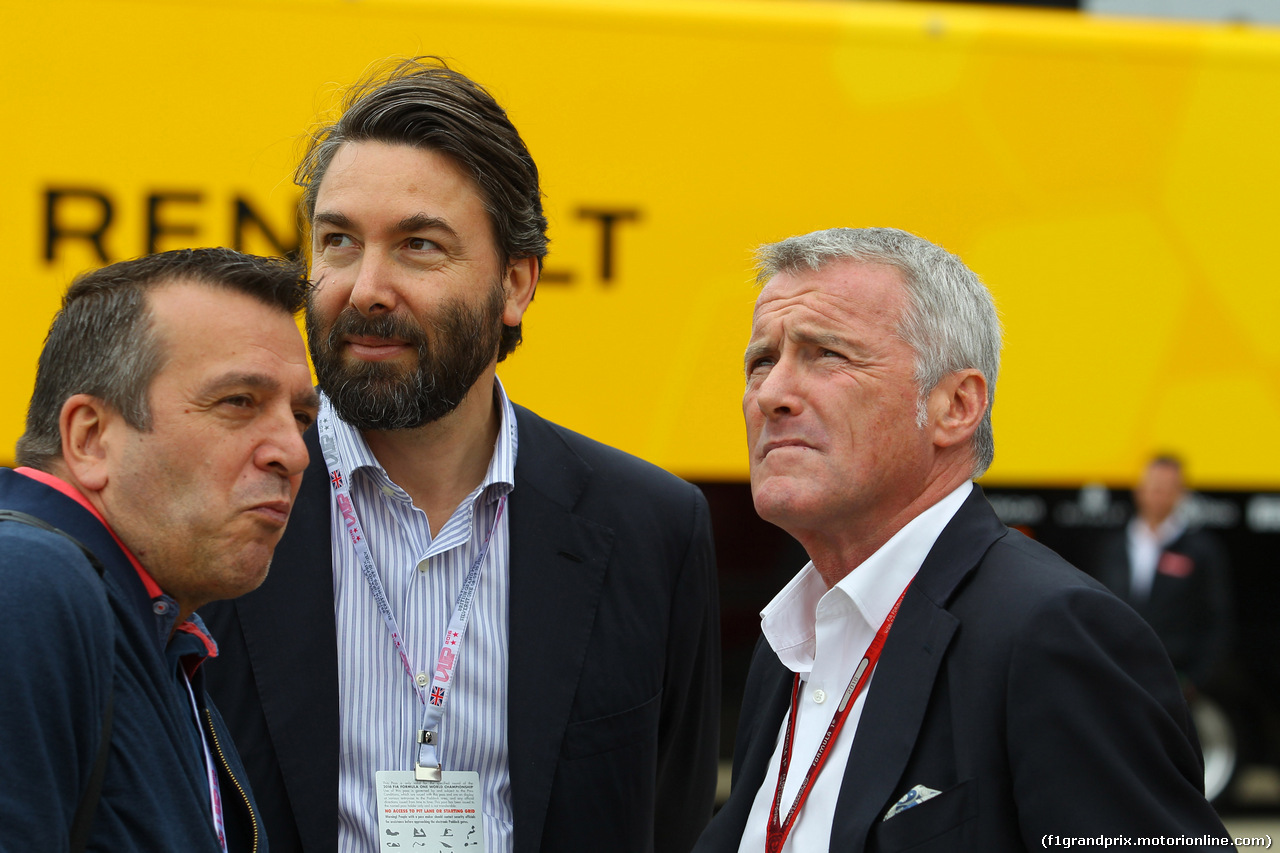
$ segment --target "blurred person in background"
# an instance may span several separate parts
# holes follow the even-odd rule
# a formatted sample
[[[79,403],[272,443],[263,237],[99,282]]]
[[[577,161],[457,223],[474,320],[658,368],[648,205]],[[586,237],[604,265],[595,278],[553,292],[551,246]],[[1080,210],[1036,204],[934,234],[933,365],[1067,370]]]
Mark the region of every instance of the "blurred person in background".
[[[1228,562],[1223,544],[1210,532],[1190,526],[1183,510],[1187,494],[1183,463],[1173,455],[1158,455],[1149,462],[1133,492],[1135,514],[1123,531],[1118,531],[1104,540],[1092,574],[1133,608],[1150,624],[1163,643],[1190,698],[1212,683],[1229,651],[1233,631],[1231,622],[1233,611]]]

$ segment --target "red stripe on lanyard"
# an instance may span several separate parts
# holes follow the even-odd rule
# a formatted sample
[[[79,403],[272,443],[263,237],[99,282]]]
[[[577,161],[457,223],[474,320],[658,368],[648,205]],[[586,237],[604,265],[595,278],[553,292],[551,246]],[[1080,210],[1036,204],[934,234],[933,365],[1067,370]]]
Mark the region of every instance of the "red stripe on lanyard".
[[[834,742],[871,675],[877,663],[889,632],[906,592],[905,587],[879,629],[854,673],[833,719],[820,743],[815,756],[801,784],[800,789],[785,819],[780,819],[781,800],[790,764],[801,679],[798,672],[794,678],[790,707],[777,784],[766,830],[766,853],[779,853],[793,827],[798,814],[827,758],[829,746]]]

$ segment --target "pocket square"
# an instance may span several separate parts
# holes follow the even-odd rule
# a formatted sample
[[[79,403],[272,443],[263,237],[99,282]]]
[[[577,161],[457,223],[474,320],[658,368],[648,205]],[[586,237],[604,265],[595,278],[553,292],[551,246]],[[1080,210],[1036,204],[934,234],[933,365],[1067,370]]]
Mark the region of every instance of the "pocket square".
[[[1187,577],[1193,572],[1195,565],[1193,559],[1188,556],[1174,552],[1164,552],[1161,556],[1157,565],[1157,571],[1161,574],[1174,577]]]
[[[887,820],[906,810],[918,805],[940,794],[942,792],[917,784],[904,795],[887,811],[882,820]]]

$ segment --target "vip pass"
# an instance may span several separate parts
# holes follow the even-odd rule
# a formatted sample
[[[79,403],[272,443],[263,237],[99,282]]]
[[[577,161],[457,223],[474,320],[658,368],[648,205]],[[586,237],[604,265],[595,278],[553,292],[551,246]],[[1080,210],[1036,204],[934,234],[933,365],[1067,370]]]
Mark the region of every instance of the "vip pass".
[[[471,606],[489,548],[505,509],[506,495],[500,499],[494,521],[465,579],[442,643],[429,689],[418,681],[396,620],[392,613],[372,555],[351,499],[349,479],[342,469],[333,427],[333,416],[326,398],[317,421],[318,435],[339,512],[371,593],[406,673],[424,709],[422,724],[415,737],[417,754],[413,777],[418,781],[442,781],[439,753],[439,726],[453,677],[453,670],[467,627]]]

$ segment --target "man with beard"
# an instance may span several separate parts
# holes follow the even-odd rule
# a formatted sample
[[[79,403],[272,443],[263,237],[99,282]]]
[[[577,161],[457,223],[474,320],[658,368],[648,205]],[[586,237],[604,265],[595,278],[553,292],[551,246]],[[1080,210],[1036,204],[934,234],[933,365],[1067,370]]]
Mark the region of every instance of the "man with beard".
[[[316,134],[298,175],[311,228],[313,295],[307,311],[310,346],[323,398],[317,428],[308,433],[313,463],[269,579],[255,594],[205,614],[224,648],[212,689],[236,734],[276,850],[370,851],[420,845],[489,851],[688,850],[709,818],[713,801],[719,706],[718,624],[713,552],[705,501],[695,488],[656,468],[545,421],[508,401],[494,368],[517,346],[547,248],[536,165],[500,106],[479,85],[433,61],[412,61],[356,86],[339,121]]]

